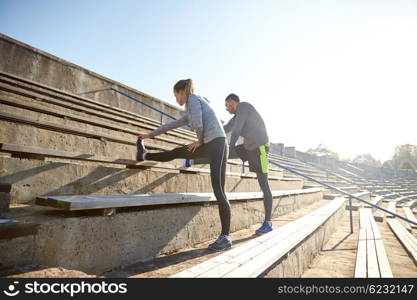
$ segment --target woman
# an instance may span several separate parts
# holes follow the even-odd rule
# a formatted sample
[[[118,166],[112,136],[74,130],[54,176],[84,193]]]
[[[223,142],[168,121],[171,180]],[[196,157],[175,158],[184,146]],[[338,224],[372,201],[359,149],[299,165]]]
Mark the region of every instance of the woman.
[[[225,133],[222,125],[216,116],[206,99],[194,94],[193,83],[191,79],[177,81],[173,89],[177,103],[181,106],[185,105],[186,111],[185,115],[181,118],[170,123],[164,124],[157,129],[147,134],[138,136],[137,149],[138,147],[137,160],[141,161],[148,160],[164,162],[179,158],[188,159],[207,158],[210,164],[211,184],[218,204],[222,230],[220,235],[216,241],[208,246],[210,249],[218,251],[229,249],[232,244],[229,234],[231,213],[230,212],[230,205],[227,199],[224,191],[225,181],[225,173],[228,154],[228,146]],[[189,124],[196,133],[199,140],[188,145],[176,148],[170,151],[155,153],[149,153],[146,149],[143,143],[143,139],[152,138],[169,130],[183,126]]]

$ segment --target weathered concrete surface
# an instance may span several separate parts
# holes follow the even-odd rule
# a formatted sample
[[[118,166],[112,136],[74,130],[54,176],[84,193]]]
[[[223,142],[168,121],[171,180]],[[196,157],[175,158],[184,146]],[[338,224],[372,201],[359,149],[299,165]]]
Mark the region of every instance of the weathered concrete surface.
[[[218,235],[220,228],[218,213],[218,208],[216,204],[205,204],[201,205],[180,205],[141,209],[117,214],[113,217],[93,216],[64,217],[54,216],[50,213],[42,215],[36,215],[24,218],[25,220],[40,223],[37,235],[7,240],[0,240],[0,269],[23,264],[39,264],[51,267],[58,266],[70,269],[74,269],[89,273],[103,272],[132,262],[145,261],[162,254],[170,252],[212,239]],[[253,201],[231,201],[232,209],[232,217],[231,232],[246,228],[263,220],[263,200]],[[322,191],[279,198],[274,199],[273,217],[278,216],[322,199]]]
[[[196,244],[189,248],[184,248],[172,253],[168,253],[146,262],[132,262],[128,265],[112,270],[101,275],[108,277],[114,277],[118,278],[123,277],[148,278],[151,277],[162,278],[171,276],[208,260],[220,254],[219,252],[214,252],[207,249],[208,244],[213,242],[213,239],[202,243]],[[297,209],[272,218],[273,228],[277,229],[306,215],[328,203],[328,200],[320,200],[298,208]],[[233,242],[233,246],[236,247],[241,245],[256,237],[254,234],[255,230],[259,228],[260,224],[259,222],[248,227],[231,233],[231,237]]]
[[[311,263],[302,275],[302,277],[313,278],[323,277],[326,278],[353,278],[354,274],[358,242],[359,232],[359,211],[353,211],[353,234],[350,233],[350,218],[349,213],[347,210],[342,221],[339,225],[335,227],[333,232],[330,238],[320,251],[320,252]]]
[[[72,114],[81,117],[87,118],[91,121],[104,122],[108,125],[120,126],[124,128],[141,132],[155,129],[159,126],[159,122],[146,120],[141,119],[141,115],[135,116],[128,115],[124,116],[120,111],[116,116],[109,116],[109,111],[99,111],[95,114],[90,113],[91,107],[80,104],[75,104],[53,94],[49,96],[45,96],[41,93],[35,93],[36,96],[26,96],[9,91],[0,90],[0,94],[1,98],[15,103],[19,102],[27,106],[41,106],[43,110],[53,110],[57,111],[61,114]],[[6,108],[10,113],[17,114],[23,112],[25,116],[32,116],[36,117],[39,115],[26,115],[26,112],[35,113],[31,108],[18,108],[6,103],[0,103],[1,111],[6,111]],[[189,131],[187,136],[183,138],[176,135],[175,138],[176,142],[190,141],[190,138],[196,140],[188,135],[194,135],[193,131]],[[57,120],[51,112],[37,112],[44,115],[45,120],[52,121]],[[65,121],[60,118],[57,119],[60,121]],[[52,103],[48,101],[57,101]],[[100,106],[99,102],[96,106]]]
[[[5,212],[9,210],[9,206],[11,201],[10,192],[0,192],[0,213],[3,212]]]
[[[320,277],[329,278],[352,278],[354,274],[357,251],[359,228],[359,211],[353,211],[353,225],[354,231],[352,235],[350,231],[349,212],[346,212],[343,221],[340,225],[336,227],[330,239],[313,261],[309,267],[301,277],[316,278]],[[380,231],[382,239],[389,262],[394,278],[399,278],[403,277],[410,278],[417,278],[417,267],[409,256],[404,248],[391,230],[385,221],[376,223]],[[373,211],[374,217],[377,212]]]
[[[101,89],[113,86],[119,90],[128,94],[148,104],[177,118],[181,116],[182,110],[170,104],[120,83],[83,68],[40,50],[4,35],[0,34],[0,70],[65,91],[77,94],[83,92]],[[112,91],[104,91],[85,95],[85,96],[95,100],[109,105],[145,115],[159,121],[160,114],[140,104]],[[165,87],[171,91],[172,86]]]
[[[75,270],[70,270],[59,267],[60,268],[50,268],[43,266],[34,266],[28,265],[30,266],[26,266],[9,271],[13,273],[4,273],[7,274],[14,274],[12,275],[6,275],[1,277],[8,278],[95,278],[99,277],[95,275],[91,275]]]
[[[38,196],[45,195],[110,194],[166,193],[197,192],[212,192],[210,174],[176,174],[154,169],[143,170],[137,169],[128,169],[123,166],[78,162],[65,160],[45,161],[32,159],[0,157],[0,184],[12,184],[10,195],[12,203],[25,203],[34,199]],[[261,191],[256,178],[242,178],[238,176],[226,176],[226,192],[242,192]],[[302,189],[302,181],[270,180],[271,189],[276,190]]]
[[[121,159],[135,159],[136,151],[135,143],[137,136],[136,134],[125,133],[115,129],[109,129],[76,121],[36,112],[11,106],[0,104],[0,109],[4,112],[20,115],[34,119],[51,122],[57,124],[69,126],[83,130],[88,130],[93,132],[111,135],[116,137],[130,140],[132,144],[126,144],[105,139],[101,139],[88,137],[36,127],[31,125],[14,122],[12,121],[0,120],[0,134],[1,138],[0,142],[18,145],[30,146],[77,153],[90,154]],[[159,140],[152,140],[152,142],[171,149],[180,145]],[[228,163],[226,170],[232,172],[241,172],[241,165]],[[283,171],[275,168],[271,168],[270,175],[279,177],[283,177]],[[184,160],[176,160],[172,163],[178,166],[182,166]],[[176,136],[175,141],[187,143],[185,140],[178,140]],[[200,167],[209,168],[209,166],[205,165]]]
[[[98,138],[86,137],[72,133],[65,132],[61,132],[57,130],[39,128],[39,127],[19,122],[1,120],[0,126],[2,127],[2,139],[4,142],[11,143],[10,140],[14,140],[13,144],[27,145],[27,143],[37,143],[36,146],[53,147],[56,149],[65,147],[70,149],[66,151],[80,152],[78,149],[91,152],[93,150],[107,152],[107,156],[113,152],[117,155],[120,152],[123,156],[123,151],[118,149],[124,146],[130,146],[131,150],[136,147],[133,145],[128,145],[118,142],[110,140],[104,142]],[[132,143],[135,142],[139,133],[149,132],[149,130],[138,130],[138,134],[133,134],[101,127],[79,122],[69,119],[58,117],[0,104],[0,110],[5,113],[10,113],[14,115],[27,117],[37,121],[46,121],[55,124],[67,126],[84,131],[92,131],[98,134],[107,135],[120,139],[126,139]],[[156,142],[161,146],[173,148],[179,145],[159,140]],[[96,149],[95,145],[101,146]],[[185,145],[190,142],[184,142]],[[181,140],[174,138],[180,142]]]
[[[285,257],[278,261],[259,277],[281,278],[296,277],[301,277],[304,272],[308,267],[330,238],[335,229],[342,221],[345,214],[344,205],[341,205],[339,209],[321,226],[319,228],[303,241],[292,251]]]

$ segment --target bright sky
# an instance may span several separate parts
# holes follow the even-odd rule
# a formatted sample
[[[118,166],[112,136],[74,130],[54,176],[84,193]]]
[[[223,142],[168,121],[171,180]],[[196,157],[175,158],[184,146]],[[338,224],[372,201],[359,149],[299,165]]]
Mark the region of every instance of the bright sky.
[[[398,144],[417,144],[416,124],[417,102],[417,1],[393,0],[298,1],[236,0],[141,1],[65,0],[0,0],[0,32],[57,56],[166,101],[175,105],[172,88],[178,79],[191,78],[195,81],[197,93],[210,99],[220,119],[227,120],[231,117],[224,109],[224,97],[233,91],[244,101],[251,102],[265,118],[271,142],[280,142],[303,151],[323,143],[344,158],[352,158],[358,154],[370,153],[377,159],[388,160]]]

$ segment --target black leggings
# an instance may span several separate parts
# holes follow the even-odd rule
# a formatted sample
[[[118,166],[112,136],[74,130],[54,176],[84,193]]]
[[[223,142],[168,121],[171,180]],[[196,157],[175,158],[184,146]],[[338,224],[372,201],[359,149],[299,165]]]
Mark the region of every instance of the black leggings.
[[[273,199],[268,180],[268,173],[264,173],[258,172],[256,173],[258,181],[258,182],[262,191],[264,195],[264,201],[265,217],[265,221],[271,221],[272,209],[272,205]]]
[[[268,173],[256,172],[258,182],[263,193],[264,197],[265,220],[266,221],[271,221],[272,215],[272,209],[273,199],[268,179]],[[247,161],[247,155],[243,155],[246,157],[240,157],[237,152],[235,147],[230,153],[229,159],[230,158],[240,158],[243,162]],[[244,152],[240,152],[241,154],[245,154]]]
[[[164,162],[179,158],[188,159],[193,159],[208,158],[210,165],[211,184],[218,203],[222,230],[222,234],[228,235],[230,231],[230,221],[231,217],[230,206],[224,191],[226,166],[228,157],[228,146],[225,138],[220,137],[198,147],[194,152],[188,151],[187,146],[178,147],[170,151],[155,153],[146,153],[146,160]]]

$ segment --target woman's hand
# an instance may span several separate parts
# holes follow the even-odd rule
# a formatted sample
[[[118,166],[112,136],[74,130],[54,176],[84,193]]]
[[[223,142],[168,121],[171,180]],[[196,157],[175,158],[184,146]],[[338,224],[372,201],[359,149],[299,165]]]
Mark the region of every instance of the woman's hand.
[[[152,138],[148,135],[146,134],[145,134],[140,134],[142,135],[138,135],[138,138],[143,139],[141,140],[146,139]]]
[[[194,142],[188,145],[187,147],[188,151],[194,152],[201,144],[201,143],[197,141],[195,142]]]

